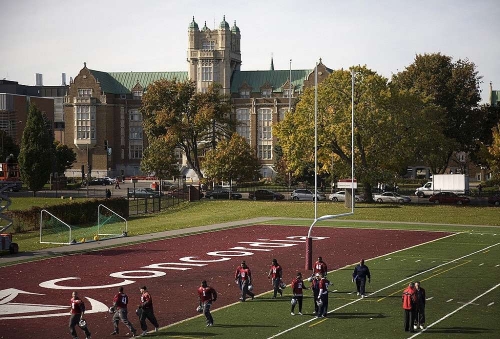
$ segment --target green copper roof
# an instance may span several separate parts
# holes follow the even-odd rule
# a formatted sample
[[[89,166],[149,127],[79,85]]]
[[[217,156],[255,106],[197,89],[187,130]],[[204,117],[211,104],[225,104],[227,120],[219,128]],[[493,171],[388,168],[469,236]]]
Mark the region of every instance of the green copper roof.
[[[230,28],[228,23],[227,23],[225,19],[225,15],[224,14],[223,19],[220,24],[220,29],[228,29]]]
[[[192,30],[191,29],[197,30],[199,29],[198,25],[195,21],[195,19],[193,15],[193,19],[192,21],[189,25],[188,29]]]
[[[105,72],[93,70],[89,70],[92,74],[100,83],[103,92],[117,94],[126,94],[131,93],[132,88],[138,83],[145,89],[151,83],[158,80],[163,79],[171,80],[176,79],[180,81],[184,81],[188,80],[188,72]]]
[[[245,83],[251,87],[253,92],[260,92],[260,88],[267,82],[269,82],[273,88],[273,92],[282,92],[283,90],[282,86],[287,82],[290,76],[290,70],[270,70],[268,71],[234,71],[231,83],[231,93],[238,93],[241,86]],[[295,91],[302,91],[304,82],[313,70],[292,70],[292,81]]]

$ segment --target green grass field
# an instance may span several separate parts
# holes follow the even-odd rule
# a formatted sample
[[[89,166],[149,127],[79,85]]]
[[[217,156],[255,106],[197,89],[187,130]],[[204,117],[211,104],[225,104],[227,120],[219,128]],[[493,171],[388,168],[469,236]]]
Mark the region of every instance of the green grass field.
[[[317,319],[312,316],[313,302],[307,290],[304,302],[304,316],[290,316],[290,288],[286,289],[283,298],[273,300],[270,293],[259,295],[255,300],[218,309],[216,303],[214,312],[215,326],[206,329],[203,315],[197,316],[195,312],[196,301],[185,301],[193,303],[193,318],[166,328],[149,336],[157,338],[301,338],[309,336],[327,338],[406,338],[411,336],[403,331],[403,314],[400,294],[409,281],[419,280],[427,291],[426,330],[415,335],[433,338],[499,338],[500,332],[498,318],[500,302],[500,210],[496,208],[466,206],[376,205],[360,204],[352,217],[320,222],[316,227],[347,227],[455,232],[451,236],[376,258],[366,258],[372,274],[372,282],[366,287],[370,297],[360,300],[352,293],[356,289],[350,278],[354,264],[330,273],[328,277],[333,283],[328,319]],[[129,235],[142,234],[247,219],[259,216],[279,217],[267,224],[310,225],[313,217],[313,203],[233,201],[202,201],[198,203],[185,204],[156,215],[129,219]],[[20,245],[21,250],[34,250],[44,247],[37,243],[39,234],[15,234],[15,239]],[[324,203],[318,205],[318,215],[342,213],[346,211],[342,204]]]

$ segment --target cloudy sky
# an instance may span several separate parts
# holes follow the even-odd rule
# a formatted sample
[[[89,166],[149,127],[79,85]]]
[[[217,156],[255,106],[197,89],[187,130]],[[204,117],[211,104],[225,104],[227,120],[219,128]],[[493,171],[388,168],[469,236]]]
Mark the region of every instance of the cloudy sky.
[[[275,69],[288,69],[290,58],[294,69],[312,69],[319,58],[329,67],[335,69],[346,68],[358,64],[365,65],[388,78],[412,63],[416,54],[440,52],[456,60],[467,58],[476,64],[479,74],[483,76],[482,93],[483,101],[488,101],[490,81],[495,89],[500,89],[500,0],[376,0],[338,0],[238,1],[146,0],[142,1],[118,0],[44,0],[0,0],[0,79],[6,79],[29,85],[35,85],[35,73],[43,73],[44,85],[60,85],[62,72],[74,78],[86,61],[89,68],[104,71],[187,71],[187,30],[193,16],[201,29],[206,21],[208,28],[218,27],[224,15],[231,27],[235,20],[241,31],[242,70],[269,70],[271,54],[274,58]]]

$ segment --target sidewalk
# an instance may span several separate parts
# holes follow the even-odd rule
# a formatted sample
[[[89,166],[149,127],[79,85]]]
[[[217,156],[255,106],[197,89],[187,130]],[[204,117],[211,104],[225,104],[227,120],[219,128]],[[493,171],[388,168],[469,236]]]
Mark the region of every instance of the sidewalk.
[[[116,247],[136,243],[147,242],[170,237],[210,231],[227,228],[263,223],[271,220],[284,219],[281,217],[259,217],[250,219],[210,225],[174,230],[128,237],[123,237],[97,241],[91,241],[83,243],[79,243],[72,245],[68,245],[31,252],[23,252],[21,248],[19,254],[0,256],[0,265],[8,265],[32,261],[40,260],[52,257],[69,255],[112,247]]]

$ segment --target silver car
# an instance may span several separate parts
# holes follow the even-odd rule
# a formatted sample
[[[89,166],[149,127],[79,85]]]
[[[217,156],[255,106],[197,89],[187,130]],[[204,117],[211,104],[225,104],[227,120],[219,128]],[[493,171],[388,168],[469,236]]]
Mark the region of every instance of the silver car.
[[[310,190],[306,189],[297,189],[292,192],[291,197],[292,200],[307,200],[311,201],[315,200],[315,193]],[[326,200],[326,196],[324,194],[318,193],[317,197],[318,201],[325,200]]]
[[[385,192],[381,194],[375,194],[373,197],[374,201],[381,203],[385,202],[398,203],[407,203],[411,202],[411,198],[407,196],[399,195],[398,193],[392,192]]]
[[[329,200],[336,202],[345,202],[345,196],[346,192],[344,191],[339,191],[329,195]],[[364,201],[363,197],[359,196],[361,195],[356,194],[355,197],[355,201],[358,202]]]

